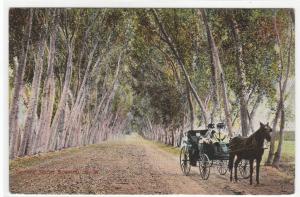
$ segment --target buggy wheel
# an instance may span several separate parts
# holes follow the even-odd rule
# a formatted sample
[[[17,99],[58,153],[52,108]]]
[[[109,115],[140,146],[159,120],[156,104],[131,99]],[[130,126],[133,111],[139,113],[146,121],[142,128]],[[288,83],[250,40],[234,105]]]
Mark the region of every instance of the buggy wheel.
[[[180,164],[181,170],[186,177],[189,174],[191,166],[190,163],[190,158],[189,153],[186,147],[182,147],[180,153]]]
[[[210,162],[208,156],[205,154],[201,154],[199,160],[199,169],[200,175],[203,180],[207,180],[209,178],[210,172]]]
[[[249,161],[247,160],[242,160],[239,165],[238,168],[239,166],[239,171],[242,177],[242,178],[246,179],[249,178],[250,174],[250,172]]]
[[[219,160],[217,165],[217,169],[220,175],[225,175],[227,173],[228,167],[228,160]]]

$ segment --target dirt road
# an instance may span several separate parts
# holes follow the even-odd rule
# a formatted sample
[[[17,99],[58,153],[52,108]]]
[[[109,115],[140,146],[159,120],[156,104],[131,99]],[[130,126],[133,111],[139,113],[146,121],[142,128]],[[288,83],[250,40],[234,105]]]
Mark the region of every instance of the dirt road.
[[[289,194],[294,192],[294,178],[279,171],[272,168],[262,167],[261,172],[261,184],[249,186],[249,180],[241,180],[236,183],[230,183],[228,173],[225,175],[219,175],[216,169],[212,168],[209,180],[201,180],[198,169],[193,167],[189,176],[183,176],[180,170],[178,157],[159,148],[154,144],[142,139],[136,135],[132,135],[121,139],[105,142],[99,145],[94,145],[78,148],[73,148],[51,153],[43,154],[36,156],[19,159],[10,162],[10,191],[13,193],[49,193],[53,194],[70,193],[93,194]]]

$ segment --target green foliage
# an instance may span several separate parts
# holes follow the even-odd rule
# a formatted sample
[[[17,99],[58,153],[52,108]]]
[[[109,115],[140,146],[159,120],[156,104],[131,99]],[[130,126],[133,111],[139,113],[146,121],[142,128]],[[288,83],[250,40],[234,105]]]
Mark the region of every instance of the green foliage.
[[[56,49],[54,68],[56,92],[54,107],[55,113],[59,101],[65,76],[68,53],[67,43],[74,38],[73,66],[70,90],[76,99],[78,92],[89,61],[89,55],[93,49],[94,43],[98,44],[94,57],[100,57],[100,67],[93,69],[97,58],[91,59],[92,65],[87,82],[88,86],[88,97],[84,112],[89,113],[97,108],[101,97],[112,89],[119,56],[124,51],[120,72],[117,78],[118,87],[110,105],[112,114],[120,113],[122,117],[128,118],[129,114],[133,116],[131,121],[132,127],[138,130],[146,127],[147,117],[153,123],[161,125],[165,128],[177,129],[185,123],[183,119],[188,116],[189,110],[187,99],[187,85],[179,67],[177,60],[164,39],[152,13],[149,9],[80,9],[34,9],[34,16],[31,43],[32,51],[29,55],[24,80],[26,85],[31,86],[34,70],[34,58],[37,52],[37,45],[41,35],[41,31],[48,35],[54,23],[54,11],[58,11],[57,21],[61,29],[57,32]],[[254,104],[257,97],[262,96],[263,100],[267,100],[270,111],[275,107],[278,91],[278,79],[280,72],[277,55],[279,45],[275,47],[275,36],[273,24],[273,16],[276,11],[279,32],[282,41],[281,46],[284,62],[288,63],[289,34],[292,22],[289,9],[206,9],[208,21],[217,47],[219,51],[220,59],[225,75],[231,108],[232,117],[239,116],[238,93],[239,83],[236,70],[236,57],[235,44],[229,23],[229,17],[234,16],[239,26],[241,41],[243,49],[242,55],[246,78],[246,88],[250,109]],[[175,46],[193,84],[201,99],[206,100],[208,111],[212,111],[213,99],[209,97],[212,91],[210,49],[202,19],[197,13],[197,9],[156,9],[162,23]],[[10,9],[9,27],[10,35],[9,49],[10,87],[13,88],[14,66],[12,58],[21,54],[23,49],[19,47],[23,40],[26,23],[29,15],[28,9]],[[291,56],[291,73],[295,73],[294,58],[294,47],[292,47]],[[200,109],[194,104],[197,120],[201,119]],[[43,78],[46,77],[47,60],[45,57],[43,69]],[[45,52],[46,58],[49,54],[48,48]],[[47,38],[47,45],[51,42]]]

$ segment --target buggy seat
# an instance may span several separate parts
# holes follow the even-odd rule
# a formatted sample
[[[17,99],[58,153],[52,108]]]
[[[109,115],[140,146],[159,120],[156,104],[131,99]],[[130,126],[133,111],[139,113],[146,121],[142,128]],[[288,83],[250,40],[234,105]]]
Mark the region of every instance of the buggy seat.
[[[187,136],[192,145],[194,144],[194,145],[198,144],[199,140],[202,138],[206,137],[206,135],[208,131],[209,130],[206,129],[202,130],[190,130],[187,132]],[[197,137],[197,133],[199,134]]]

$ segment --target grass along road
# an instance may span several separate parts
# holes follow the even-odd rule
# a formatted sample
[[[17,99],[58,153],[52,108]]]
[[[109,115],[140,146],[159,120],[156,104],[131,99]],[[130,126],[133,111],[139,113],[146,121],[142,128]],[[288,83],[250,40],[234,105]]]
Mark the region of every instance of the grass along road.
[[[11,193],[44,193],[59,194],[63,193],[82,194],[286,194],[293,193],[294,189],[294,177],[269,167],[262,167],[261,184],[249,186],[249,180],[241,180],[237,183],[230,183],[228,173],[223,176],[218,174],[216,169],[212,168],[209,180],[201,180],[198,169],[193,167],[189,176],[183,176],[180,170],[178,157],[176,154],[177,149],[168,148],[160,144],[142,139],[140,136],[134,134],[117,140],[111,140],[100,144],[77,148],[71,148],[60,151],[52,152],[29,157],[19,158],[10,162],[10,171],[9,175],[10,189]],[[170,150],[175,152],[170,154]]]

